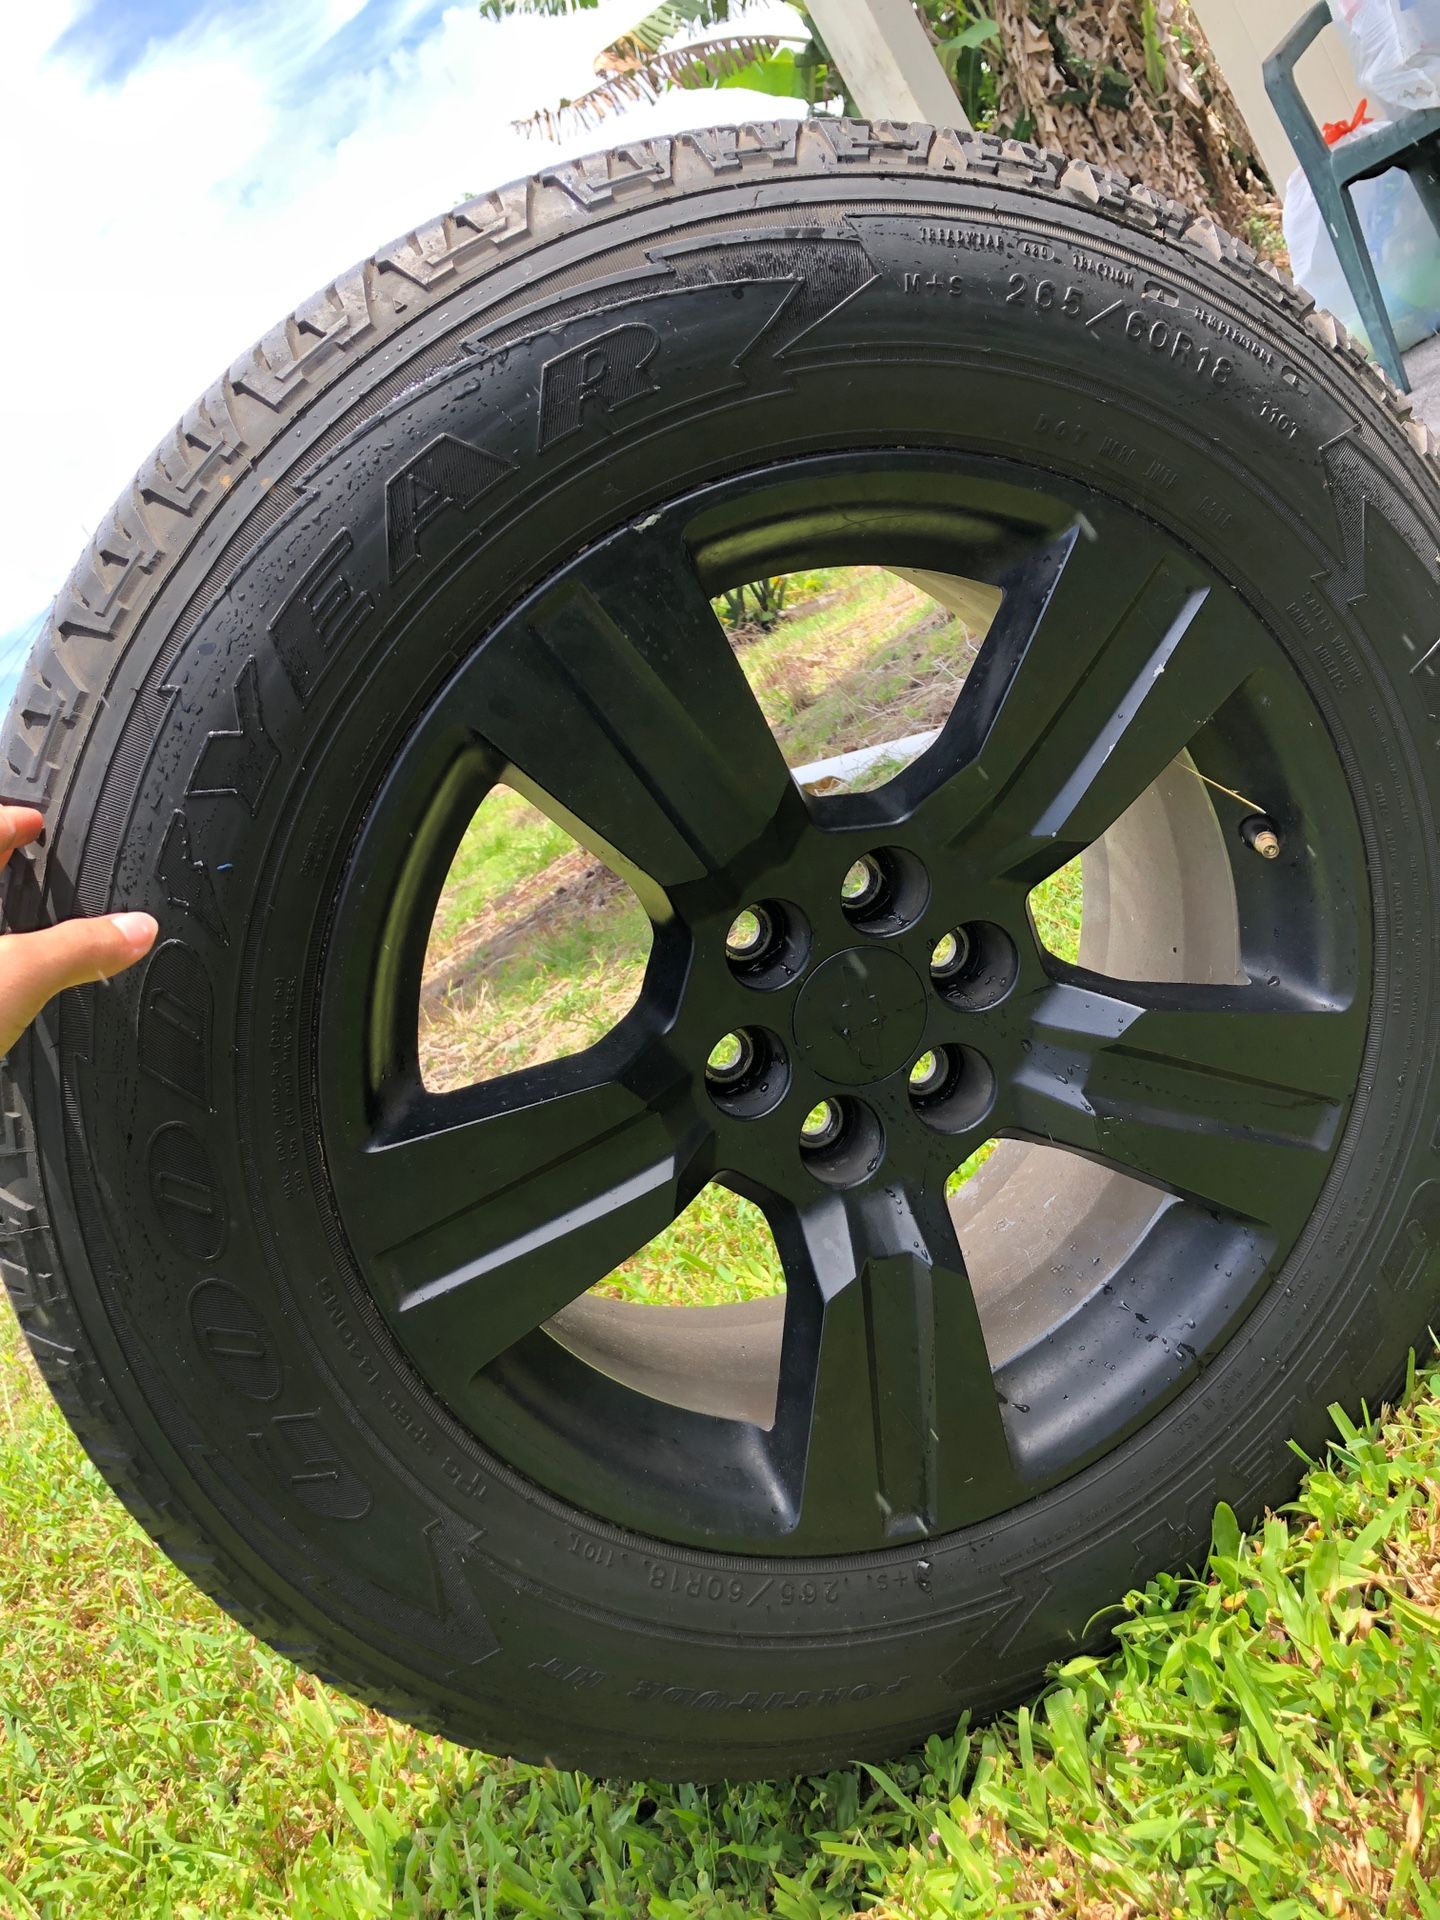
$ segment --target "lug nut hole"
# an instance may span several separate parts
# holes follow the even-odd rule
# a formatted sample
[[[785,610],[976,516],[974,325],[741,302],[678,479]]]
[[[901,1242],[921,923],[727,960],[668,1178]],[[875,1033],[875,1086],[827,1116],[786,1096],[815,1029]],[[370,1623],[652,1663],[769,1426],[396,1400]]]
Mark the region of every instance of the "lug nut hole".
[[[913,1063],[908,1076],[910,1094],[913,1100],[922,1100],[938,1092],[942,1087],[947,1076],[948,1064],[945,1049],[932,1049],[925,1052]]]
[[[716,1107],[731,1117],[753,1118],[772,1110],[784,1096],[789,1084],[789,1064],[778,1037],[763,1028],[745,1027],[726,1032],[715,1041],[706,1058],[704,1072],[705,1087]]]
[[[924,910],[929,894],[929,882],[924,867],[915,856],[897,847],[872,848],[852,861],[843,874],[840,887],[841,905],[848,919],[861,932],[880,936],[898,933],[911,926]]]
[[[1013,985],[1018,971],[1018,958],[1012,941],[1002,929],[988,922],[972,922],[956,926],[939,938],[931,952],[930,971],[934,986],[949,1003],[973,1011],[993,1006],[1003,999]]]
[[[977,1126],[988,1117],[995,1100],[996,1080],[988,1062],[971,1047],[945,1046],[926,1051],[910,1068],[908,1091],[913,1109],[926,1124],[942,1133],[962,1133]]]
[[[820,1151],[836,1144],[844,1129],[844,1109],[839,1100],[826,1099],[816,1104],[801,1123],[801,1147],[808,1152]]]
[[[885,881],[884,872],[875,856],[865,855],[850,866],[842,880],[841,891],[842,903],[852,911],[862,911],[874,903],[884,890]]]
[[[763,906],[756,905],[743,910],[730,925],[725,942],[727,956],[734,962],[750,962],[763,954],[773,940],[773,926]]]
[[[706,1075],[711,1084],[717,1086],[732,1086],[744,1080],[754,1061],[755,1045],[749,1034],[741,1030],[724,1034],[711,1050],[706,1063]]]
[[[774,900],[752,902],[732,919],[725,937],[725,955],[733,975],[748,986],[770,991],[790,984],[803,970],[810,949],[810,928],[804,916],[792,903]]]
[[[973,946],[969,930],[962,926],[942,936],[936,944],[931,956],[931,973],[938,981],[963,976],[969,967]]]
[[[828,1096],[814,1105],[802,1120],[799,1139],[802,1161],[812,1176],[832,1187],[850,1187],[869,1177],[880,1165],[884,1151],[884,1137],[878,1118],[866,1104],[849,1096]]]

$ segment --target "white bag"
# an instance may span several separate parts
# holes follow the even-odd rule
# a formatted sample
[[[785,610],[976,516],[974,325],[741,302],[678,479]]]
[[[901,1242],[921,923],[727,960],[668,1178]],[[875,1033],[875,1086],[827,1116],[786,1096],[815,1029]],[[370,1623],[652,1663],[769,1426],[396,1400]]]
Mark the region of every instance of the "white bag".
[[[1384,104],[1392,114],[1440,108],[1440,0],[1330,0],[1332,19],[1346,45],[1363,92]]]
[[[1356,183],[1351,191],[1400,351],[1440,329],[1440,239],[1406,173],[1394,168],[1374,178]],[[1295,279],[1367,345],[1373,347],[1359,317],[1330,236],[1303,171],[1297,170],[1287,185],[1283,210],[1283,227]]]

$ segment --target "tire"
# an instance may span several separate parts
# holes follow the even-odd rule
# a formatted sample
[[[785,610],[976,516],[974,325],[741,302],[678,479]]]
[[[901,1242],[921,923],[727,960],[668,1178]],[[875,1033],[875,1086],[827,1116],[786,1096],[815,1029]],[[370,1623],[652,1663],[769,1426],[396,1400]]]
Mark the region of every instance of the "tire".
[[[45,846],[11,868],[10,926],[123,907],[155,912],[162,940],[146,966],[53,1004],[5,1066],[4,1267],[43,1374],[100,1470],[173,1561],[273,1647],[389,1713],[477,1746],[628,1776],[771,1777],[889,1753],[1018,1697],[1096,1636],[1126,1589],[1204,1559],[1217,1499],[1249,1519],[1289,1496],[1335,1402],[1383,1401],[1435,1311],[1440,1199],[1435,960],[1438,497],[1426,430],[1329,317],[1207,218],[1018,141],[821,120],[682,135],[563,165],[444,214],[327,286],[217,381],[143,467],[67,583],[9,712],[4,797],[47,811]],[[455,1361],[453,1320],[413,1333],[407,1247],[470,1275],[386,1148],[411,1139],[414,1040],[383,1012],[413,985],[429,884],[401,843],[451,844],[455,821],[425,811],[448,751],[467,805],[502,766],[549,792],[576,781],[598,840],[651,879],[653,1003],[671,1078],[631,1078],[597,1122],[565,1061],[526,1085],[550,1117],[481,1165],[427,1144],[439,1180],[493,1211],[463,1218],[515,1284],[484,1296],[490,1368]],[[806,899],[811,974],[763,993],[703,944],[772,869],[811,887],[815,825],[738,707],[729,665],[673,646],[695,579],[634,577],[683,510],[712,584],[818,555],[989,579],[1006,589],[965,720],[887,788],[822,816],[836,884]],[[719,1153],[741,1189],[813,1178],[814,1203],[772,1200],[780,1251],[821,1285],[792,1310],[773,1426],[658,1402],[534,1325],[588,1283],[520,1246],[540,1160],[584,1214],[590,1257],[618,1258],[684,1203],[685,1169]],[[1141,1176],[1146,1205],[1104,1287],[1075,1288],[1077,1225],[1056,1257],[1071,1297],[988,1360],[931,1173],[986,1130],[1061,1143],[1099,1172],[1084,1230],[1119,1231],[1114,1168]],[[1170,905],[1208,955],[1170,973],[1163,927],[1127,947],[1119,853],[1087,867],[1086,969],[1028,951],[1015,890],[1101,834],[1152,777],[1158,740],[1207,776],[1158,786],[1148,846],[1172,842]],[[847,1124],[887,1130],[889,1158],[808,1160],[680,1055],[750,1006],[792,1103],[839,1084]],[[1103,752],[1065,748],[1086,701],[1007,676],[1061,621],[1101,630],[1083,688],[1109,686]],[[1008,842],[964,781],[984,750],[1034,799],[1024,726],[1085,776]],[[993,1071],[929,1110],[905,1089],[909,1054],[953,1015]],[[991,974],[926,978],[930,900],[1004,936]],[[624,750],[657,683],[672,790],[653,819]],[[834,1062],[856,949],[871,956],[876,1060]],[[841,921],[839,872],[873,844],[885,910]],[[570,1172],[683,1110],[632,1197],[628,1164]],[[798,1427],[785,1410],[802,1346],[821,1384]],[[441,738],[475,692],[489,745]],[[1162,555],[1127,599],[1128,543]]]

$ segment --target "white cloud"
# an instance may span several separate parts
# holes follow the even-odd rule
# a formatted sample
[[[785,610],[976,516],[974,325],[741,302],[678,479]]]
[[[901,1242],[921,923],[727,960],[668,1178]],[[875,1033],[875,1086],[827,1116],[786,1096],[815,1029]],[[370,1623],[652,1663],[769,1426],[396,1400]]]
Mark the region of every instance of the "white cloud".
[[[610,139],[798,109],[791,103],[740,93],[679,92],[556,147],[517,134],[511,118],[585,90],[596,49],[635,16],[634,0],[603,0],[600,9],[556,20],[483,21],[472,4],[439,9],[427,0],[270,0],[198,14],[166,39],[151,42],[121,80],[104,85],[77,54],[56,52],[56,41],[80,7],[62,0],[7,20],[7,57],[0,69],[0,178],[5,179],[11,284],[0,310],[0,426],[6,458],[0,472],[0,635],[20,629],[55,592],[87,537],[148,451],[218,371],[323,280],[462,196]],[[765,13],[793,30],[794,15],[772,4]]]

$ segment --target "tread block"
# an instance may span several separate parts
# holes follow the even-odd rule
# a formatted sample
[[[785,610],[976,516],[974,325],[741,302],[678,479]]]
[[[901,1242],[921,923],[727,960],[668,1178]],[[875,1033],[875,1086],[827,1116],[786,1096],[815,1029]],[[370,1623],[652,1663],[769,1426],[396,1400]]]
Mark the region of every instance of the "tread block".
[[[289,319],[264,336],[248,357],[236,362],[230,377],[236,389],[250,394],[272,409],[279,410],[318,360],[365,337],[373,327],[364,267],[356,267],[304,303]]]

